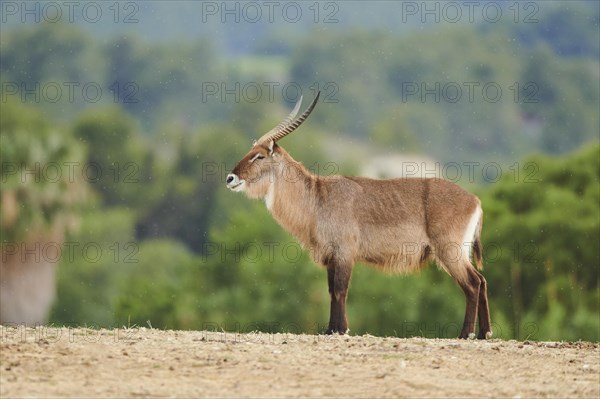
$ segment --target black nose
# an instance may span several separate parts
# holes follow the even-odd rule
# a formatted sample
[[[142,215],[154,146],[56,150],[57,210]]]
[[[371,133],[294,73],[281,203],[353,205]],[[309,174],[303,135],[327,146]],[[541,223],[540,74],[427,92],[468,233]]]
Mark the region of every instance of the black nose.
[[[234,179],[234,177],[230,175],[230,176],[227,177],[226,182],[227,184],[231,183]]]

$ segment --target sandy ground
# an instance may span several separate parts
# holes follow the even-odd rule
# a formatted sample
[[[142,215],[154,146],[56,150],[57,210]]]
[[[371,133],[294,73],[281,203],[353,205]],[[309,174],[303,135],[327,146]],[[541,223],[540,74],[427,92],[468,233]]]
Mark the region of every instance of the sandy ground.
[[[600,398],[600,349],[598,344],[584,342],[570,343],[500,341],[474,341],[384,338],[369,336],[325,336],[282,334],[242,334],[209,332],[165,331],[144,328],[105,330],[9,327],[2,326],[0,358],[0,397],[7,397],[337,397],[496,397],[519,398],[541,397],[572,398]]]

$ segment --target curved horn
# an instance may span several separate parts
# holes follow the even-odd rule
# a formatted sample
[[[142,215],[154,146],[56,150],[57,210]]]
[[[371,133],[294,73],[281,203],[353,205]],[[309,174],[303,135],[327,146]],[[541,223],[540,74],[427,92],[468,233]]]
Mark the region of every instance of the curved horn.
[[[293,110],[286,119],[270,131],[257,140],[255,144],[264,144],[271,141],[275,142],[289,134],[299,127],[307,118],[309,116],[316,105],[320,96],[320,90],[316,97],[302,115],[297,120],[292,123],[291,121],[297,113],[300,107],[302,96],[299,100]]]
[[[280,131],[291,123],[298,112],[300,108],[303,98],[301,95],[295,106],[289,115],[280,123],[260,138],[257,142],[261,142],[264,139],[275,133]]]

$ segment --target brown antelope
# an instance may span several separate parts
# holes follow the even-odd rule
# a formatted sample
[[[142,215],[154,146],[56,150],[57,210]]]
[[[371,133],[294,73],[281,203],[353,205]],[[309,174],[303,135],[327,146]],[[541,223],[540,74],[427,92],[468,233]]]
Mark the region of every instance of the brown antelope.
[[[349,176],[315,176],[289,155],[277,142],[298,128],[312,112],[319,98],[320,92],[301,116],[295,120],[302,98],[282,122],[255,142],[251,149],[226,178],[227,187],[234,191],[244,191],[248,197],[264,199],[267,207],[278,223],[292,234],[310,251],[314,261],[326,267],[331,304],[328,334],[349,332],[345,306],[352,269],[355,262],[362,262],[390,272],[411,272],[419,269],[432,260],[453,277],[463,290],[466,297],[466,309],[463,327],[459,338],[473,338],[477,314],[480,328],[477,338],[486,339],[492,336],[485,277],[470,262],[471,251],[478,269],[482,268],[482,246],[480,238],[482,222],[482,211],[479,199],[452,182],[435,178],[403,178],[383,180]]]

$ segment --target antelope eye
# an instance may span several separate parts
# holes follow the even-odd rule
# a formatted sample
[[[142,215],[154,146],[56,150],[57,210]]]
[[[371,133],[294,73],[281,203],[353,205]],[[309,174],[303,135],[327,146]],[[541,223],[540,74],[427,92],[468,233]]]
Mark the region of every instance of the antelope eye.
[[[251,163],[255,161],[257,159],[264,159],[265,157],[265,156],[259,153],[258,153],[252,157],[249,161]]]

